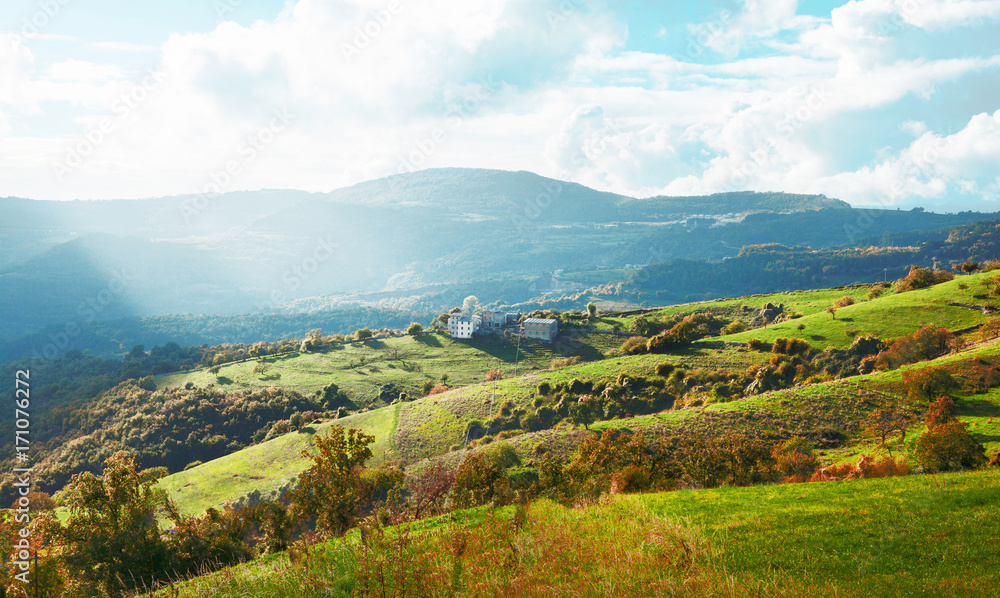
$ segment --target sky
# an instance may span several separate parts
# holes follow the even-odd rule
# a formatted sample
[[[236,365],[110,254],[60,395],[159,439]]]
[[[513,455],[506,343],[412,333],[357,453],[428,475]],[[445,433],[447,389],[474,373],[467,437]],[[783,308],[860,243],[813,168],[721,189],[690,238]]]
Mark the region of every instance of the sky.
[[[1000,211],[1000,0],[855,0],[843,2],[779,0],[713,0],[696,2],[565,0],[6,0],[0,16],[0,195],[52,200],[130,198],[269,188],[323,191],[426,167],[468,167],[524,170],[636,197],[750,190],[824,194],[858,206],[923,207],[937,211]]]

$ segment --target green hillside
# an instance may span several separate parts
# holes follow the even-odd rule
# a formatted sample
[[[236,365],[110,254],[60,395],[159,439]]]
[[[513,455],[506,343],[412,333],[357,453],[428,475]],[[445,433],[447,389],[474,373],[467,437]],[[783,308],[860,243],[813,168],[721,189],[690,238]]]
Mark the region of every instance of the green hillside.
[[[523,510],[482,508],[418,522],[401,543],[393,533],[360,547],[357,532],[317,547],[291,564],[284,553],[179,584],[175,595],[165,591],[154,595],[207,598],[241,595],[299,598],[320,591],[325,596],[347,596],[360,589],[358,580],[379,571],[388,587],[405,577],[413,595],[453,596],[558,595],[657,595],[702,596],[993,597],[1000,574],[994,540],[1000,531],[1000,472],[992,471],[825,483],[776,485],[620,496],[598,506],[571,510],[543,501]],[[462,537],[470,545],[457,569],[454,548]],[[521,522],[515,526],[505,523],[516,517]],[[506,558],[500,547],[510,545]]]
[[[310,437],[315,433],[322,433],[334,423],[350,428],[356,428],[375,436],[373,463],[400,459],[413,462],[447,453],[452,445],[462,443],[467,423],[474,420],[485,421],[489,416],[492,402],[497,412],[501,403],[508,400],[527,407],[539,383],[546,381],[554,384],[573,380],[614,376],[623,371],[650,376],[656,364],[666,362],[696,366],[727,367],[738,371],[763,358],[760,354],[728,352],[720,353],[713,349],[693,349],[676,355],[651,355],[627,356],[570,366],[553,371],[538,371],[497,382],[495,392],[493,383],[479,383],[417,400],[351,415],[332,422],[311,425],[307,431],[288,434],[164,478],[159,485],[169,491],[184,512],[198,513],[210,506],[217,506],[257,490],[265,497],[290,483],[307,465],[307,460],[300,458],[301,450],[311,448]]]
[[[523,347],[529,355],[515,378],[508,377],[494,384],[478,381],[490,357],[513,357],[502,352],[507,346],[499,339],[478,342],[495,343],[501,348],[487,354],[488,348],[435,336],[429,337],[443,346],[427,348],[426,339],[387,339],[375,347],[354,345],[323,354],[303,354],[274,364],[281,377],[271,383],[296,385],[307,392],[333,379],[345,388],[365,389],[390,380],[410,385],[427,378],[427,373],[449,372],[449,384],[454,380],[470,384],[441,394],[349,416],[336,423],[357,428],[376,436],[375,462],[399,460],[412,464],[448,454],[455,445],[462,445],[468,422],[486,420],[508,400],[515,408],[532,409],[539,383],[567,384],[574,380],[610,379],[622,373],[632,376],[652,376],[657,364],[666,363],[688,370],[745,372],[749,366],[767,361],[771,354],[704,346],[668,354],[617,356],[549,371],[547,364],[556,354],[546,347]],[[836,462],[875,449],[861,433],[861,421],[881,402],[882,392],[900,392],[892,386],[902,374],[896,371],[779,390],[728,402],[722,401],[645,415],[598,421],[591,426],[595,431],[611,427],[681,430],[692,428],[751,430],[765,428],[773,435],[846,433],[846,445],[823,451],[825,461]],[[888,294],[839,310],[835,321],[825,311],[832,301],[860,289],[833,289],[744,298],[665,308],[655,316],[696,312],[707,306],[738,308],[745,305],[757,310],[766,302],[785,304],[786,312],[801,313],[803,317],[721,339],[736,342],[754,338],[801,337],[818,346],[847,346],[854,339],[836,328],[856,326],[864,333],[881,333],[887,340],[911,332],[930,321],[957,330],[985,320],[979,311],[946,306],[951,300],[976,301],[990,274],[982,274],[903,294]],[[265,497],[289,485],[306,464],[298,454],[309,445],[310,432],[290,434],[165,478],[160,484],[174,495],[184,511],[194,513],[256,491]],[[991,450],[1000,446],[991,417],[1000,404],[1000,391],[962,401],[963,416]],[[516,431],[510,442],[527,457],[538,443],[570,451],[581,439],[579,427],[561,426],[539,431]],[[260,384],[250,373],[251,364],[224,366],[219,375],[233,378],[233,384]],[[944,359],[943,363],[974,357],[995,357],[998,351],[995,345],[983,345]],[[160,384],[181,384],[209,378],[204,371],[161,379]],[[376,367],[349,367],[361,355],[368,355]],[[423,372],[409,372],[396,365],[405,362],[421,365]],[[591,334],[582,338],[608,343],[615,337]],[[330,423],[311,426],[321,433]],[[921,368],[939,362],[930,362],[906,367]],[[398,352],[398,360],[390,359],[393,349]],[[247,464],[265,463],[259,470]],[[505,376],[514,373],[507,364]]]
[[[987,319],[980,311],[948,305],[953,302],[981,305],[988,302],[987,281],[996,277],[995,271],[963,277],[928,288],[897,294],[889,290],[882,296],[873,300],[848,290],[835,293],[824,292],[830,300],[825,304],[817,299],[805,310],[799,308],[804,317],[773,324],[765,328],[724,337],[724,341],[743,342],[756,338],[769,342],[778,337],[802,338],[819,348],[849,346],[855,336],[872,334],[888,340],[913,332],[923,325],[932,323],[954,331],[982,323]],[[859,302],[854,305],[837,309],[835,318],[825,311],[835,300],[845,296],[852,296]]]

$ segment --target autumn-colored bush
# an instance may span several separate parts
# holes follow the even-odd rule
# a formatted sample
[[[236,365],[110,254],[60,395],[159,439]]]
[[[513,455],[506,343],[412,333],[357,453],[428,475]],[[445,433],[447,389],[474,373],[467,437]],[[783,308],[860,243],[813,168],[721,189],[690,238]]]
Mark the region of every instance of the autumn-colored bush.
[[[943,395],[959,387],[959,383],[945,367],[928,367],[904,372],[902,376],[902,380],[910,397],[917,400],[929,400],[934,397]]]
[[[610,490],[613,494],[620,494],[642,492],[648,490],[650,485],[650,475],[647,470],[637,465],[630,464],[614,474],[611,479]]]
[[[451,388],[445,384],[439,384],[434,386],[433,386],[427,394],[427,396],[431,396],[435,395],[440,394],[449,390]]]
[[[578,364],[582,361],[580,356],[569,356],[571,357],[559,358],[552,360],[551,365],[551,369],[558,369],[560,368]]]
[[[925,419],[928,428],[932,429],[941,425],[957,421],[958,411],[958,406],[952,398],[945,396],[941,396],[935,401],[931,403],[926,414]]]
[[[814,452],[814,447],[812,443],[802,437],[796,437],[788,440],[775,448],[773,454],[776,469],[782,476],[783,483],[799,483],[804,482],[810,478],[817,468],[818,462]]]
[[[806,355],[811,348],[810,344],[803,339],[793,338],[778,338],[774,340],[772,347],[772,353],[786,355]]]
[[[629,338],[621,345],[620,350],[623,354],[630,355],[645,353],[647,350],[647,343],[649,339],[643,336],[635,336]]]
[[[943,471],[962,468],[976,468],[984,466],[987,462],[985,448],[968,431],[965,424],[955,421],[940,425],[925,432],[917,441],[915,447],[915,455],[926,470],[933,471]]]
[[[896,339],[889,348],[881,352],[876,363],[876,368],[882,370],[895,369],[903,365],[931,359],[939,356],[948,351],[954,337],[947,329],[937,327],[933,325],[927,325],[910,334]]]
[[[761,351],[764,345],[763,341],[759,339],[750,339],[747,343],[747,349],[753,351]]]
[[[951,272],[940,270],[931,270],[912,265],[910,271],[906,277],[897,282],[896,292],[899,293],[925,288],[955,279]]]
[[[870,455],[863,455],[857,464],[843,463],[819,469],[807,480],[811,482],[818,482],[857,479],[867,479],[903,476],[910,474],[910,467],[902,460],[896,460],[890,457],[882,457],[876,458]]]
[[[850,306],[856,304],[856,299],[851,296],[846,296],[836,300],[833,304],[835,308],[842,308]]]

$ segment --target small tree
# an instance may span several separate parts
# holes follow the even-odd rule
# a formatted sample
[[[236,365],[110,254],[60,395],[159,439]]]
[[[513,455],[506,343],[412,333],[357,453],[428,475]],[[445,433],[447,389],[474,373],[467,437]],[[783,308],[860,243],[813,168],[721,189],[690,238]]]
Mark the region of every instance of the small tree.
[[[94,593],[117,595],[138,587],[146,587],[167,576],[168,550],[161,538],[156,512],[169,503],[165,492],[156,488],[157,478],[142,472],[136,460],[120,450],[106,460],[103,474],[98,477],[88,472],[75,475],[67,488],[65,502],[70,512],[69,523],[60,531],[63,542],[63,557],[67,566],[82,583],[95,589]]]
[[[592,397],[586,396],[582,396],[578,401],[572,404],[569,409],[569,415],[573,423],[577,425],[583,425],[585,429],[589,429],[589,424],[594,422],[596,418],[596,411]]]
[[[836,314],[837,308],[832,306],[828,307],[826,311],[831,314],[832,317],[835,321],[836,317]]]
[[[957,405],[951,397],[946,396],[942,396],[930,404],[926,414],[925,419],[928,429],[933,429],[939,426],[957,421],[958,411]]]
[[[364,340],[369,339],[373,337],[373,333],[368,327],[358,329],[354,333],[354,337],[358,340]]]
[[[406,329],[406,334],[412,336],[417,336],[423,333],[424,329],[422,325],[416,322],[412,322]]]
[[[592,302],[588,302],[586,309],[587,309],[589,318],[596,318],[598,315],[598,307],[596,303]]]
[[[925,468],[930,471],[943,471],[960,468],[978,468],[986,464],[987,460],[984,446],[980,443],[969,433],[964,424],[957,421],[942,424],[930,429],[917,439],[915,450],[916,457]]]
[[[508,479],[503,469],[492,459],[481,451],[477,451],[467,455],[463,462],[459,466],[454,487],[454,497],[456,504],[465,507],[482,505],[504,496],[508,487]]]
[[[317,452],[302,451],[302,456],[312,460],[312,466],[302,474],[298,485],[290,494],[293,517],[301,519],[316,519],[316,530],[322,533],[338,535],[350,528],[356,517],[359,509],[367,500],[361,480],[363,465],[373,455],[369,447],[375,438],[355,429],[346,430],[340,426],[333,426],[328,436],[315,436],[314,441]]]

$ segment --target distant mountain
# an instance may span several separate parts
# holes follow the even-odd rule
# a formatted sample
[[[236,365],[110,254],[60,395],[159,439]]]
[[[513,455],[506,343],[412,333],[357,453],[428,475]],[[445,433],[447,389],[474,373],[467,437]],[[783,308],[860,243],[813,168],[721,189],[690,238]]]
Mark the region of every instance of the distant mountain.
[[[370,305],[423,312],[454,303],[460,293],[481,292],[485,301],[515,303],[561,287],[548,281],[556,270],[576,271],[636,267],[679,259],[719,260],[736,256],[744,245],[776,242],[791,246],[835,247],[872,237],[941,228],[971,222],[983,215],[853,210],[843,200],[781,193],[735,192],[702,197],[630,198],[524,172],[468,169],[434,169],[370,181],[328,193],[277,190],[135,200],[53,202],[0,198],[0,340],[114,319],[179,314],[291,313],[298,309],[323,310]]]

